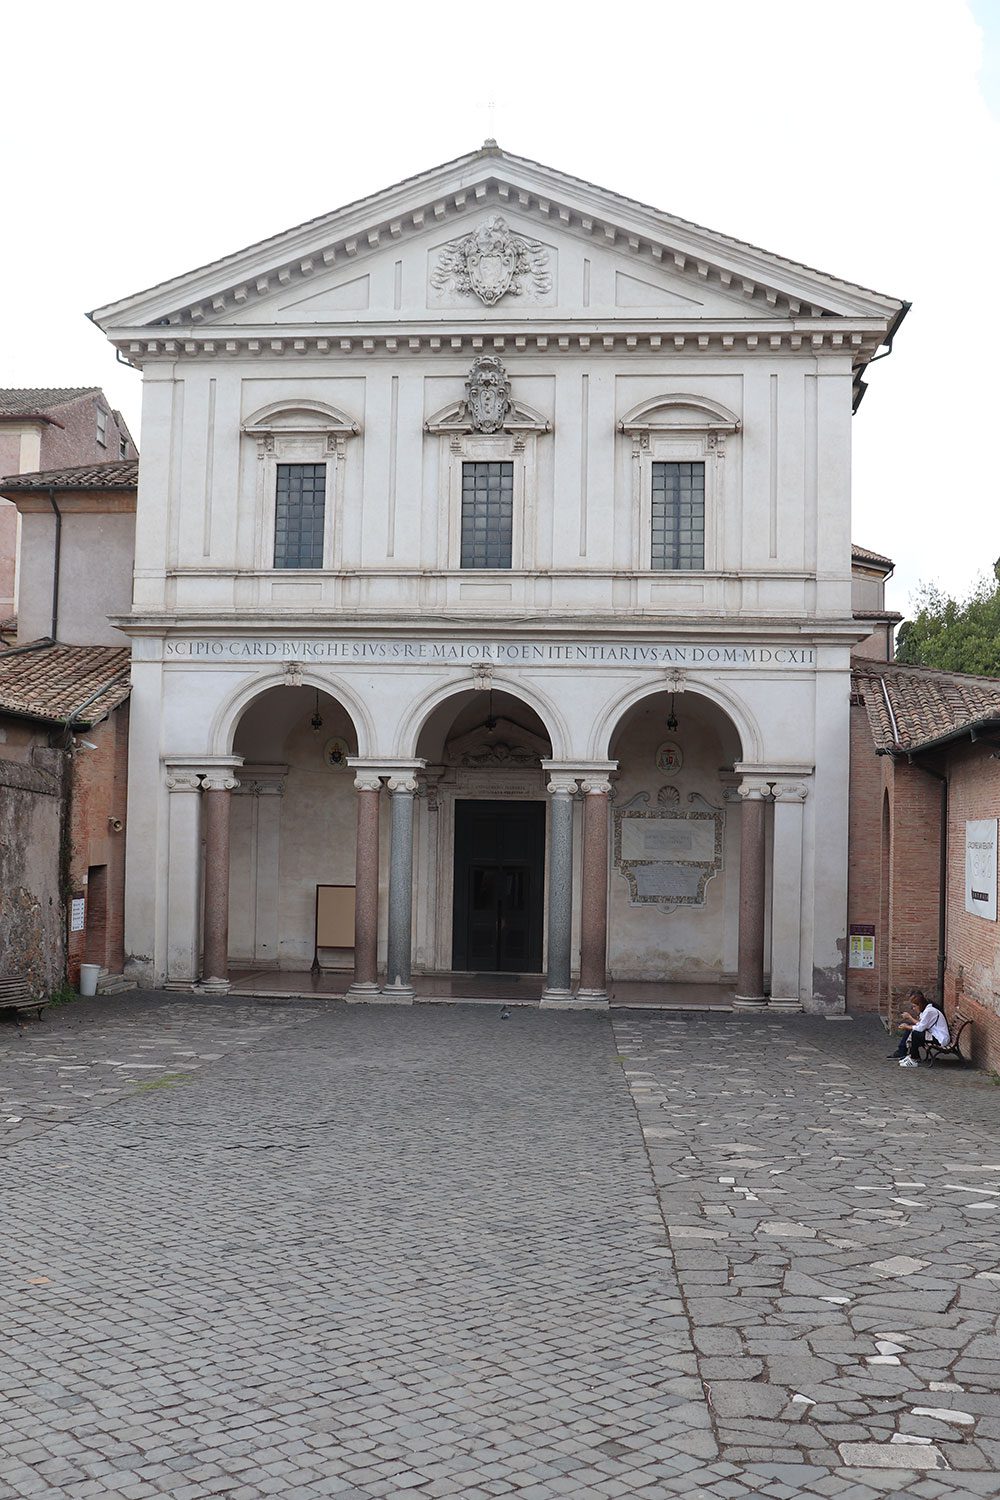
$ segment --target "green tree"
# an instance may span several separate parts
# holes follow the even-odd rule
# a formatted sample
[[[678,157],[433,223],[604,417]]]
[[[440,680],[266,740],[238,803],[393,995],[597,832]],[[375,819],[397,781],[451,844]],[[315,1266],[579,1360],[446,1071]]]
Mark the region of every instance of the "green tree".
[[[983,576],[963,601],[956,600],[931,583],[922,585],[916,593],[914,614],[901,625],[898,632],[896,659],[901,662],[923,665],[944,670],[1000,677],[1000,564],[994,564],[993,579]]]

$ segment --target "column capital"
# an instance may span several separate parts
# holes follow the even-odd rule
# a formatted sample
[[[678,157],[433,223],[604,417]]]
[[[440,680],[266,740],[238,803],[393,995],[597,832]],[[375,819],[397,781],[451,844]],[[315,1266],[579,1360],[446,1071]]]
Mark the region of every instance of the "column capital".
[[[553,796],[564,795],[575,795],[578,788],[578,778],[568,773],[548,771],[547,788],[548,794]]]
[[[388,791],[393,794],[401,794],[414,795],[417,790],[417,780],[415,775],[409,772],[401,771],[389,776],[387,780]]]
[[[609,778],[595,776],[583,779],[580,783],[581,790],[586,796],[597,795],[610,796],[612,784]]]
[[[771,783],[755,777],[742,777],[738,789],[739,797],[745,801],[762,801],[769,800],[771,795]]]
[[[201,785],[199,773],[195,769],[167,766],[166,785],[169,792],[174,793],[195,793],[200,791]]]
[[[772,786],[772,794],[775,802],[804,802],[808,795],[808,787],[805,783],[797,782],[774,782]]]
[[[217,756],[171,755],[162,757],[169,791],[200,791],[202,782],[206,779],[213,780],[218,777],[230,779],[243,765],[243,756]]]
[[[375,772],[358,770],[355,776],[354,783],[355,789],[359,792],[365,791],[380,792],[382,785],[382,778]]]
[[[202,776],[202,789],[207,792],[214,791],[224,791],[229,792],[235,790],[240,784],[238,780],[224,771],[210,771]]]

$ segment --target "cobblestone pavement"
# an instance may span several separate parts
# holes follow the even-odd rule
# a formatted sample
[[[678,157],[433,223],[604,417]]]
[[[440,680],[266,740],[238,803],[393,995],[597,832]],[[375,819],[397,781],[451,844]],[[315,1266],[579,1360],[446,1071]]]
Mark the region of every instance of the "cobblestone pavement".
[[[1000,1482],[1000,1095],[984,1075],[892,1066],[882,1034],[868,1024],[632,1011],[608,1016],[475,1006],[364,1007],[130,996],[70,1006],[21,1031],[0,1029],[0,1136],[4,1143],[1,1500],[98,1496],[310,1500],[326,1496],[587,1497],[868,1497],[996,1495]]]

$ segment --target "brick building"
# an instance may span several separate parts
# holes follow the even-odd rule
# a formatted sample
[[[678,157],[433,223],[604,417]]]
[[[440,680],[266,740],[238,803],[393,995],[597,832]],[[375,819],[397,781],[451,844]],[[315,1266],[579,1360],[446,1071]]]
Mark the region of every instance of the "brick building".
[[[979,1065],[1000,1071],[1000,930],[997,925],[997,821],[1000,816],[1000,680],[946,672],[855,655],[852,676],[847,998],[850,1010],[878,1010],[892,1021],[898,1016],[904,991],[914,984],[932,998],[943,998],[950,1017],[958,1011],[972,1019],[972,1056]]]
[[[109,974],[120,974],[124,957],[122,931],[129,679],[129,648],[70,646],[45,642],[0,653],[0,896],[0,969],[5,975],[26,977],[34,993],[50,993],[66,974],[75,983],[81,962],[96,963]]]
[[[136,460],[138,452],[121,414],[112,407],[98,387],[72,388],[0,388],[0,475],[9,476],[55,469],[66,465],[97,464],[112,460]],[[0,497],[0,634],[11,635],[19,597],[17,574],[19,545],[18,513],[10,502]]]
[[[27,474],[0,482],[0,491],[22,519],[23,590],[19,646],[0,652],[0,973],[26,978],[34,991],[48,993],[67,976],[76,983],[81,962],[96,963],[109,975],[120,975],[123,964],[124,853],[131,651],[107,620],[109,615],[128,608],[131,596],[137,461],[129,460]]]

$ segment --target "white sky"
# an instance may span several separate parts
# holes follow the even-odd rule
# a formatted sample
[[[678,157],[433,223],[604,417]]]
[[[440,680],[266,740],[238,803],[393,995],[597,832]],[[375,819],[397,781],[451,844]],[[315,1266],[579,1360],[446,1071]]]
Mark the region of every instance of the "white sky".
[[[1000,368],[980,327],[979,298],[992,305],[1000,211],[1000,0],[635,0],[619,7],[587,0],[459,5],[392,0],[357,7],[306,0],[284,7],[253,0],[59,2],[48,6],[16,6],[6,18],[3,99],[7,153],[0,385],[101,385],[139,436],[139,376],[123,367],[84,313],[463,153],[493,133],[503,147],[915,304],[888,360],[872,369],[868,394],[855,422],[855,540],[897,559],[890,603],[904,610],[917,581],[933,579],[960,593],[1000,554],[992,432],[1000,407]]]

